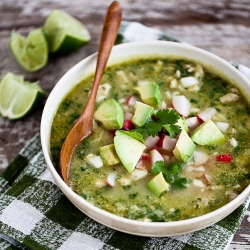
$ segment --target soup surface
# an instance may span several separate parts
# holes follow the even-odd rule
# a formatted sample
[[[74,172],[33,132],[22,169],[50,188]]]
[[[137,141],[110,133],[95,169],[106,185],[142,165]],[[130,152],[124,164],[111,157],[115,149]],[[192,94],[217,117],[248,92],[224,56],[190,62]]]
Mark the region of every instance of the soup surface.
[[[248,104],[238,89],[201,65],[181,59],[157,59],[135,60],[107,68],[101,82],[96,103],[96,118],[91,136],[83,141],[76,150],[73,156],[69,175],[71,188],[89,202],[100,208],[120,216],[136,220],[151,221],[173,221],[186,219],[199,216],[212,211],[224,205],[233,199],[249,185],[250,179],[250,139],[249,135],[250,127],[250,110]],[[82,112],[94,77],[90,76],[79,83],[67,96],[61,104],[54,119],[51,131],[50,148],[53,161],[58,170],[59,167],[59,155],[62,144],[73,124]],[[100,115],[110,111],[101,108],[102,104],[112,99],[118,107],[118,114],[122,108],[121,126],[117,129],[117,125],[113,128],[105,125]],[[151,84],[156,90],[148,100],[143,92]],[[108,156],[101,154],[100,148],[107,145],[111,145],[107,152]],[[149,113],[139,107],[139,103],[151,108]],[[137,162],[132,166],[127,166],[127,161]],[[116,116],[111,119],[120,120]]]

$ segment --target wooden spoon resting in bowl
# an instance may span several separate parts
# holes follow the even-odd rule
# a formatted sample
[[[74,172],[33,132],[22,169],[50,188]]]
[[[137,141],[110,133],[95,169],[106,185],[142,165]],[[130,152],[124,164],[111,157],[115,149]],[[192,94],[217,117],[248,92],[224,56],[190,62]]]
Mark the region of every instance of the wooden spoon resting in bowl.
[[[68,176],[69,164],[73,153],[76,147],[83,139],[87,137],[92,133],[94,109],[97,91],[100,82],[108,60],[110,53],[116,39],[121,20],[122,12],[120,5],[116,0],[109,7],[105,19],[100,42],[97,59],[97,62],[94,80],[90,95],[87,103],[83,112],[67,136],[63,144],[60,154],[60,167],[61,175],[66,184],[69,185]]]

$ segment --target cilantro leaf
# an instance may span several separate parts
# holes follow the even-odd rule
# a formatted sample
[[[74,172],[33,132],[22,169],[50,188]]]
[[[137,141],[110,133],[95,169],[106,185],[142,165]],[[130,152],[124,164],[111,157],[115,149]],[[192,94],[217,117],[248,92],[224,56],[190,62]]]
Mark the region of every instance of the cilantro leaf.
[[[148,134],[149,135],[153,136],[157,136],[160,131],[161,133],[162,128],[162,124],[160,124],[154,121],[155,120],[151,120],[147,122],[146,122],[144,126],[144,127],[146,130]]]
[[[120,132],[121,132],[129,136],[130,136],[135,139],[140,141],[145,144],[144,138],[143,135],[137,132],[131,130],[131,131],[120,130]]]
[[[164,168],[166,168],[163,161],[156,161],[155,165],[152,166],[151,170],[152,174],[156,175],[159,174],[159,173],[164,171]]]
[[[180,117],[178,113],[173,109],[166,109],[162,110],[159,110],[156,114],[157,122],[163,124],[174,124],[178,121]]]
[[[189,183],[189,179],[187,178],[183,178],[177,177],[174,182],[173,182],[171,186],[175,188],[186,188],[188,183]]]
[[[181,128],[177,125],[174,124],[180,119],[180,116],[179,115],[175,110],[171,109],[165,109],[163,110],[159,110],[155,115],[155,120],[151,119],[151,118],[147,120],[143,128],[147,131],[148,135],[155,136],[157,136],[159,132],[161,132],[163,126],[169,133],[171,138],[175,137],[175,136],[181,132]]]
[[[162,126],[169,132],[170,138],[175,138],[177,134],[180,134],[181,132],[181,127],[177,125],[167,124]]]
[[[184,163],[173,162],[165,166],[163,161],[158,161],[154,164],[156,165],[153,165],[151,170],[152,174],[156,175],[162,172],[163,175],[165,180],[170,184],[171,184],[171,187],[176,188],[185,188],[187,184],[190,181],[186,178],[180,178],[179,175],[184,166]]]

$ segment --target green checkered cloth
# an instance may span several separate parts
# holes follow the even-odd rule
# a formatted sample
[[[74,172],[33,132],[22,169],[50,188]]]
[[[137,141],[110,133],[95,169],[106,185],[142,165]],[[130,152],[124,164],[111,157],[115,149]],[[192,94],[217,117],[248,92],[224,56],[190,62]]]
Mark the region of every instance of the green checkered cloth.
[[[38,134],[26,145],[9,165],[5,171],[0,177],[0,249],[47,249],[94,250],[101,249],[105,250],[120,249],[128,250],[153,249],[204,249],[209,250],[222,249],[226,249],[239,225],[240,225],[247,207],[249,203],[249,199],[229,216],[214,225],[199,231],[180,236],[155,238],[135,236],[119,232],[102,225],[91,219],[75,207],[64,195],[57,186],[48,170],[42,153],[39,134]],[[178,42],[180,41],[165,35],[158,30],[146,27],[138,23],[133,23],[123,22],[117,39],[117,43],[142,40],[168,40]],[[250,79],[250,70],[245,66],[234,64],[238,69]]]

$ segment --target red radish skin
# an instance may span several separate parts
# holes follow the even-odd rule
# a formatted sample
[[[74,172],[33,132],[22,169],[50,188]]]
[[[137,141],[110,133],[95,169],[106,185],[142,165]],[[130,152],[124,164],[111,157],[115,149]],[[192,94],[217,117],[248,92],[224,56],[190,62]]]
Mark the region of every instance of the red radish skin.
[[[150,155],[146,153],[143,153],[141,157],[141,159],[150,159]]]
[[[123,129],[128,131],[134,128],[134,124],[129,120],[125,120],[124,124],[123,125]]]
[[[229,154],[223,154],[221,155],[217,155],[216,157],[216,161],[221,162],[231,162],[232,160],[232,156]]]
[[[211,108],[207,108],[196,116],[203,122],[207,121],[212,119],[212,118],[216,113],[217,112],[215,108],[209,107]]]
[[[145,142],[147,149],[152,149],[156,147],[158,142],[159,142],[160,138],[159,136],[154,136],[156,137],[150,136],[148,136],[145,140]]]
[[[136,102],[140,100],[135,96],[131,96],[129,97],[128,98],[126,102],[127,105],[130,106],[135,106]]]
[[[148,156],[148,158],[141,157],[141,158],[138,162],[136,166],[136,169],[144,170],[148,170],[146,171],[150,172],[152,167],[151,160],[150,156]]]

